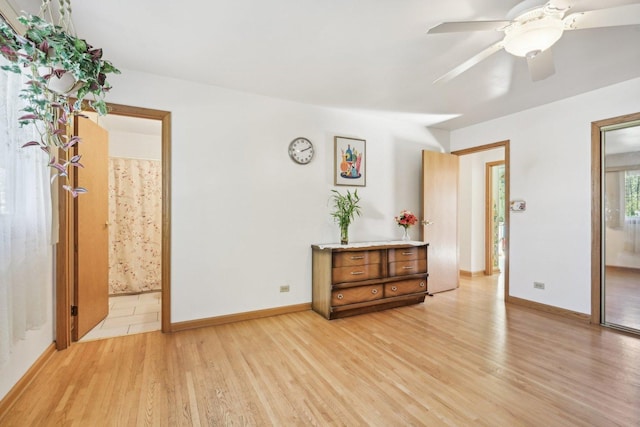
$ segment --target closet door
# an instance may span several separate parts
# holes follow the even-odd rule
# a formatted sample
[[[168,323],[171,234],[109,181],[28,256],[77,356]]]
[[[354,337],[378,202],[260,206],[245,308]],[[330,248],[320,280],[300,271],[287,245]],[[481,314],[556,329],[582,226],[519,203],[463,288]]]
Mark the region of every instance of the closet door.
[[[604,172],[602,180],[604,201],[601,212],[603,228],[601,268],[603,272],[601,287],[601,323],[607,326],[638,334],[640,334],[640,158],[640,120],[617,124],[603,129],[601,133]]]
[[[423,241],[429,243],[428,268],[429,273],[428,284],[429,292],[434,293],[454,289],[459,286],[458,227],[458,210],[457,206],[458,192],[458,156],[450,154],[428,151],[423,151],[423,212],[424,218],[432,223],[423,226]]]

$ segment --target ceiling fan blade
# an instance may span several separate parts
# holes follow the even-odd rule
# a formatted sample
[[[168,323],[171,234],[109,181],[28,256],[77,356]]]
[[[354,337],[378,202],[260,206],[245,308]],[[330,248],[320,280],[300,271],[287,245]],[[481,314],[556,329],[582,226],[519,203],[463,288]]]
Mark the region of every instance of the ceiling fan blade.
[[[531,57],[527,56],[527,63],[532,81],[539,81],[549,77],[555,73],[554,59],[552,49],[550,48],[542,52],[541,52],[536,55]]]
[[[564,18],[565,30],[574,30],[605,27],[631,25],[636,25],[640,24],[640,3],[636,4],[632,4],[611,8],[587,11],[571,14]]]
[[[510,21],[461,21],[459,22],[448,22],[442,23],[431,28],[427,32],[428,34],[443,33],[477,31],[487,31],[494,30],[498,31],[512,22]]]
[[[501,41],[490,46],[466,61],[445,74],[434,81],[434,84],[447,82],[451,80],[461,74],[488,57],[497,52],[503,48],[503,42]]]

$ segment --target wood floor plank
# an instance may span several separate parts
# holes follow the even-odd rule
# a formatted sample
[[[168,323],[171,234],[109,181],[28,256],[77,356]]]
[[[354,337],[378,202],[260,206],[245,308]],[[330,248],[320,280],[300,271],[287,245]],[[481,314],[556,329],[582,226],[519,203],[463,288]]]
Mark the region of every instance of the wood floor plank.
[[[310,311],[167,334],[155,332],[76,344],[55,354],[6,414],[0,414],[1,426],[84,426],[88,425],[165,426],[255,426],[276,425],[309,426],[388,426],[392,425],[467,426],[521,426],[640,426],[640,338],[518,306],[505,306],[501,298],[502,292],[494,278],[463,278],[460,289],[435,295],[423,304],[329,321]]]

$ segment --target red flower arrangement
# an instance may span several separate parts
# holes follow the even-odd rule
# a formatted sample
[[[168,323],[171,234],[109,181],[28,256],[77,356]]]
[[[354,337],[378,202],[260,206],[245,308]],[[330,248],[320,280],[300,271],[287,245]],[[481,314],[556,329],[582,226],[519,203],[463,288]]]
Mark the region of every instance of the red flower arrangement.
[[[402,210],[399,216],[395,217],[395,220],[399,226],[404,227],[405,229],[416,224],[418,222],[418,218],[411,212],[407,210]]]

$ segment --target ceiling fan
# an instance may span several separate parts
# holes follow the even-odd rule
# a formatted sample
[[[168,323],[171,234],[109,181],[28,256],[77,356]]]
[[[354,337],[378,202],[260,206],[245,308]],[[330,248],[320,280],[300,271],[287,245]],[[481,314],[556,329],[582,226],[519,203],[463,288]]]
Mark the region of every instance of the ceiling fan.
[[[640,3],[602,9],[583,11],[565,15],[579,0],[551,0],[541,5],[541,0],[526,0],[511,10],[507,20],[446,22],[429,29],[427,34],[474,31],[485,31],[492,30],[504,32],[504,38],[488,47],[434,81],[436,83],[449,81],[495,53],[502,49],[513,55],[526,58],[532,81],[542,80],[554,74],[555,70],[551,47],[560,39],[564,31],[640,24]]]

